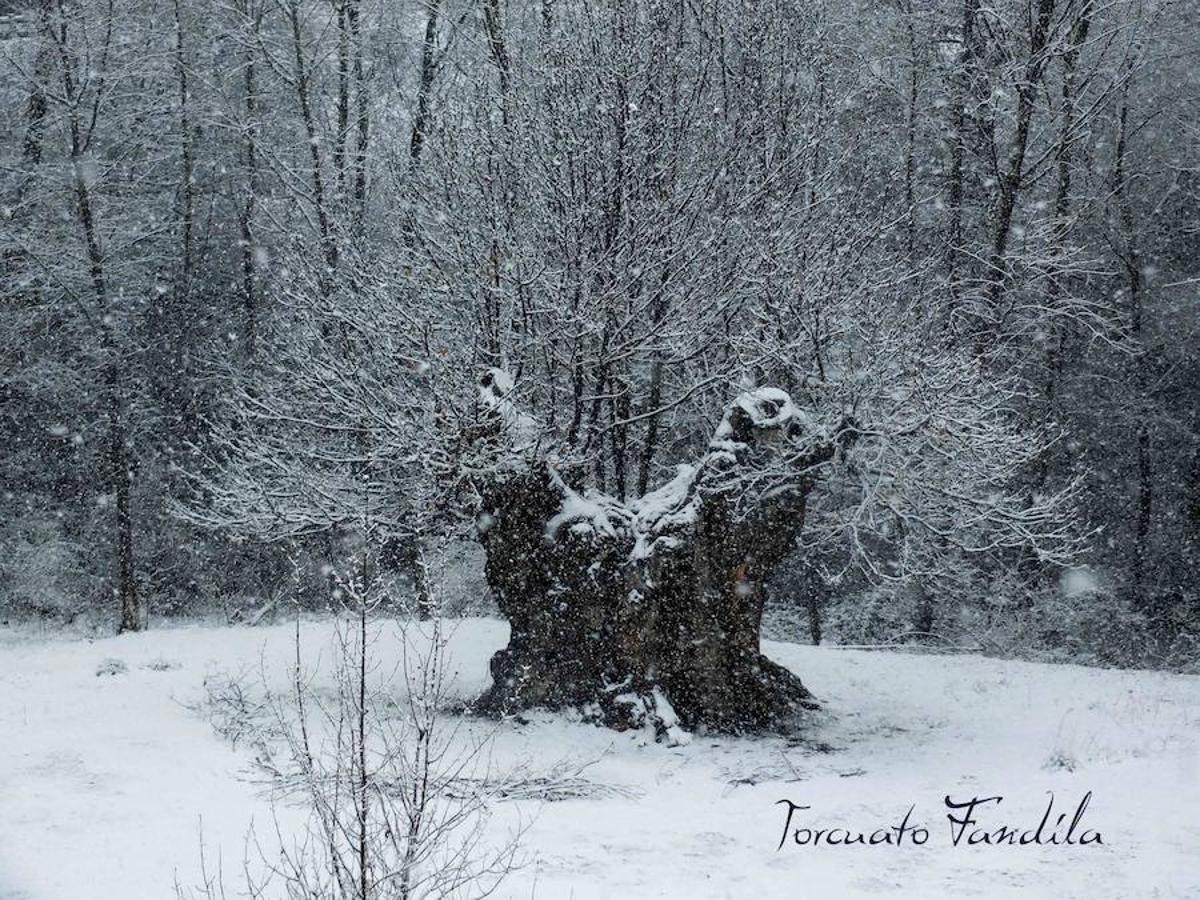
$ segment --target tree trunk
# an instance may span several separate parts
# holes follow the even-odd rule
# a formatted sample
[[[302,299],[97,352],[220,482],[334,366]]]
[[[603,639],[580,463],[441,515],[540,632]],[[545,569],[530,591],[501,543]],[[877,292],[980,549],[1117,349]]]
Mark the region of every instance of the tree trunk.
[[[494,684],[478,703],[481,711],[497,714],[529,707],[580,707],[590,718],[620,729],[651,723],[662,734],[673,735],[675,726],[735,732],[785,725],[799,709],[815,705],[798,678],[760,653],[759,636],[767,576],[794,546],[816,470],[853,436],[848,424],[838,428],[835,439],[812,439],[784,391],[763,389],[740,396],[729,408],[708,449],[695,466],[680,466],[673,481],[629,503],[594,491],[577,492],[547,457],[524,454],[519,465],[494,466],[483,485],[479,532],[487,553],[486,576],[500,607],[511,623],[511,642],[490,661]],[[497,378],[484,378],[485,399],[513,418]]]
[[[1038,0],[1036,17],[1031,22],[1030,50],[1017,89],[1017,102],[1015,132],[1010,148],[1006,169],[1000,173],[998,198],[993,221],[994,227],[991,253],[987,274],[988,282],[984,314],[976,344],[976,355],[982,355],[985,349],[985,332],[988,327],[998,326],[1002,315],[998,309],[1008,276],[1007,255],[1018,198],[1025,174],[1025,159],[1035,111],[1036,93],[1049,58],[1047,51],[1056,0]]]
[[[65,26],[56,32],[47,25],[47,33],[55,43],[61,67],[63,95],[66,102],[70,160],[72,165],[76,217],[83,234],[89,275],[94,296],[102,363],[101,373],[107,435],[104,459],[108,485],[115,495],[116,511],[113,545],[116,564],[116,594],[121,610],[120,631],[139,631],[146,627],[146,614],[143,601],[137,589],[130,468],[132,463],[128,446],[126,420],[125,373],[118,353],[116,328],[109,298],[105,256],[91,190],[83,172],[83,154],[91,135],[81,116],[79,104],[82,93],[75,76],[77,63],[67,44]]]
[[[438,65],[437,43],[441,0],[435,0],[429,4],[423,41],[416,109],[413,119],[409,152],[411,162],[414,168],[419,162],[429,127],[433,87]]]
[[[107,379],[110,395],[109,469],[116,491],[116,551],[118,566],[118,585],[117,592],[121,608],[120,632],[141,631],[146,627],[146,611],[136,586],[129,464],[125,446],[126,440],[123,411],[119,397],[119,384],[115,384],[115,376]]]
[[[1092,14],[1092,0],[1086,0],[1071,29],[1068,46],[1063,55],[1063,66],[1059,138],[1055,150],[1057,176],[1054,212],[1054,243],[1051,250],[1054,260],[1059,267],[1065,253],[1068,234],[1071,228],[1070,214],[1074,144],[1076,140],[1077,68],[1081,48],[1087,40]],[[1049,430],[1056,412],[1057,392],[1062,372],[1070,322],[1051,321],[1047,345],[1042,428]],[[1052,450],[1047,446],[1039,456],[1034,490],[1039,493],[1048,481]],[[1060,296],[1064,293],[1066,274],[1057,271],[1048,286],[1051,307],[1057,311]]]
[[[1131,594],[1135,606],[1153,618],[1157,616],[1147,583],[1150,527],[1153,507],[1153,471],[1148,420],[1152,400],[1148,374],[1148,356],[1143,328],[1143,291],[1142,260],[1129,190],[1129,179],[1126,166],[1129,134],[1128,123],[1130,82],[1133,76],[1131,71],[1125,86],[1118,117],[1118,130],[1113,181],[1113,194],[1117,203],[1124,246],[1117,251],[1128,277],[1129,319],[1128,334],[1136,349],[1133,374],[1136,400],[1136,509],[1131,568]]]
[[[971,92],[970,66],[974,65],[973,55],[975,22],[980,0],[964,0],[960,36],[961,49],[958,70],[955,75],[952,102],[952,135],[948,207],[950,215],[948,270],[952,295],[956,300],[959,289],[958,281],[965,257],[963,221],[965,166],[967,155],[967,130],[968,120],[967,107]]]
[[[322,295],[328,295],[332,290],[332,277],[338,267],[339,249],[327,201],[320,146],[311,94],[312,71],[305,56],[299,0],[293,0],[288,7],[288,12],[295,61],[294,84],[310,155],[312,190],[312,201],[316,211],[319,235],[325,263],[328,271],[322,273]]]
[[[801,567],[799,583],[803,601],[807,613],[810,636],[813,645],[820,645],[823,637],[821,615],[821,607],[826,590],[824,582],[818,570],[812,566],[806,564]]]
[[[244,200],[239,212],[239,229],[241,241],[241,275],[243,302],[243,354],[247,363],[254,359],[258,328],[258,307],[256,286],[258,279],[256,236],[254,226],[259,188],[258,170],[257,121],[258,106],[254,49],[248,45],[243,65],[245,122],[243,148],[246,181]]]

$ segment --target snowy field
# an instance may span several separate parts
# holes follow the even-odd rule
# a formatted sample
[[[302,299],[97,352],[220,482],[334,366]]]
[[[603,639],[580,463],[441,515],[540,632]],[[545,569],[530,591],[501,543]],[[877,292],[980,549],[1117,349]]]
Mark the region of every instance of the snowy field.
[[[853,651],[770,643],[769,655],[798,672],[826,706],[800,738],[737,739],[697,736],[689,745],[669,748],[638,734],[612,732],[550,716],[503,724],[494,740],[494,766],[573,773],[591,789],[572,799],[500,801],[489,825],[499,842],[518,818],[529,824],[522,843],[523,866],[500,887],[501,898],[594,898],[1081,897],[1095,898],[1200,897],[1200,678],[1155,673],[1111,671],[974,658]],[[205,697],[205,676],[285,679],[293,650],[291,625],[262,628],[183,627],[92,641],[0,633],[0,897],[4,900],[170,899],[175,881],[196,881],[201,821],[209,857],[237,869],[249,823],[270,823],[272,809],[251,776],[252,750],[221,738],[195,706]],[[1102,846],[954,846],[942,798],[1005,797],[975,814],[983,827],[1037,828],[1050,792],[1069,821],[1084,793],[1093,794],[1079,827],[1101,832]],[[798,846],[792,833],[783,844],[785,799],[812,809],[796,812],[791,826],[872,831],[897,825],[912,806],[909,825],[929,828],[922,846]],[[486,685],[488,655],[506,642],[506,624],[479,619],[464,621],[452,637],[456,692],[467,697]],[[329,622],[312,621],[302,627],[306,660],[318,669],[329,652]],[[472,719],[468,729],[486,731],[492,726]]]

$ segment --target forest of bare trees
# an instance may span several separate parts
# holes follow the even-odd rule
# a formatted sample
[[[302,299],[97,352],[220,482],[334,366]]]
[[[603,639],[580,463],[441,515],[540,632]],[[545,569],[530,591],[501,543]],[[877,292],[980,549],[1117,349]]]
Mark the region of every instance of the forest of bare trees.
[[[453,546],[482,537],[494,600],[512,609],[515,560],[496,556],[531,497],[554,498],[535,528],[576,542],[538,562],[624,580],[603,590],[652,597],[654,572],[621,568],[604,554],[675,559],[688,544],[738,553],[725,586],[800,635],[863,643],[921,638],[1125,665],[1195,666],[1200,628],[1200,306],[1200,3],[1185,0],[606,0],[6,0],[0,9],[0,616],[80,617],[134,631],[163,616],[258,608],[284,590],[315,609],[328,602],[334,572],[353,564],[397,575],[397,603],[429,612],[421,571]],[[759,532],[734,538],[679,519],[695,489],[721,499],[726,524],[770,506]],[[739,414],[763,437],[736,437]]]

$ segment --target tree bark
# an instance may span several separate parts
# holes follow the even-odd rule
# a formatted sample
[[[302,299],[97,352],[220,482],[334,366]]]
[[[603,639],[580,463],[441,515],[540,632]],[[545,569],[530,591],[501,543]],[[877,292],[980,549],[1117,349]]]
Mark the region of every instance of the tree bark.
[[[759,642],[766,579],[792,548],[803,523],[807,499],[817,473],[854,435],[848,423],[815,438],[784,391],[762,389],[742,395],[730,406],[706,453],[693,465],[681,466],[669,484],[628,503],[595,491],[576,491],[547,455],[511,455],[478,485],[483,499],[478,530],[487,554],[486,577],[512,629],[509,644],[490,661],[494,684],[478,703],[479,710],[495,715],[531,707],[577,707],[594,720],[621,729],[648,724],[670,737],[676,725],[734,733],[784,725],[814,701],[798,678],[760,653]],[[484,391],[510,419],[515,415],[491,375],[484,378]]]

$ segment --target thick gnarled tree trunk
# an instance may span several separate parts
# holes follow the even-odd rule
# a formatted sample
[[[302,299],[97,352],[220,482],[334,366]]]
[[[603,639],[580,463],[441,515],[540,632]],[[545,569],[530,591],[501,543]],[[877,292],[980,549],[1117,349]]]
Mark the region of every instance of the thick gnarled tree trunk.
[[[576,707],[595,720],[620,728],[652,724],[662,733],[679,738],[677,726],[735,732],[784,725],[813,700],[798,678],[760,653],[759,640],[766,577],[789,551],[803,524],[806,501],[817,467],[831,459],[853,432],[845,425],[832,432],[812,428],[783,391],[764,389],[742,395],[730,406],[706,453],[694,465],[680,466],[674,480],[628,504],[594,491],[576,492],[548,454],[519,446],[478,483],[483,501],[478,529],[487,554],[486,577],[511,627],[510,643],[492,658],[493,685],[477,704],[485,712],[500,713],[533,707]],[[518,424],[501,372],[484,377],[483,394],[495,414],[498,431]]]

